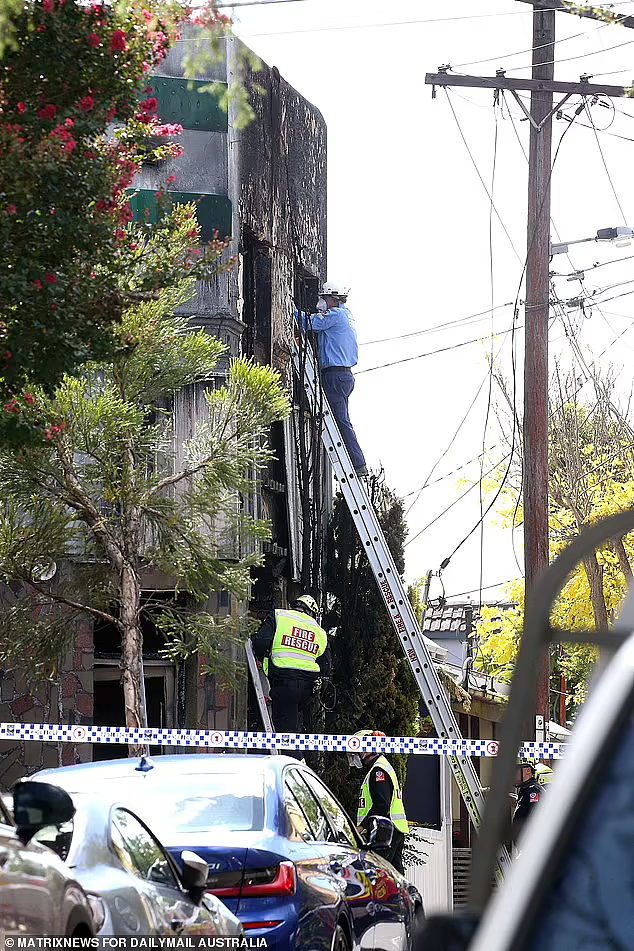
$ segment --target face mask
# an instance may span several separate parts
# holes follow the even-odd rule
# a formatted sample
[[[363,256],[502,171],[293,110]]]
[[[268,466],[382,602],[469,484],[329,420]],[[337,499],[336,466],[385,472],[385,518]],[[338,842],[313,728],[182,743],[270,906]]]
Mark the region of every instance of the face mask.
[[[322,313],[326,313],[328,311],[328,307],[327,303],[323,298],[319,298],[317,302],[317,311]]]

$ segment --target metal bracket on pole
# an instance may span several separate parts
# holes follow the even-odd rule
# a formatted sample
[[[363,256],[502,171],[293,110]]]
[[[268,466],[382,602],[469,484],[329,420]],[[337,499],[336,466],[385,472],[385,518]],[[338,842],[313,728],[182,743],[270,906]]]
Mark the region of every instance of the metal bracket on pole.
[[[538,133],[542,131],[543,127],[570,97],[570,93],[566,94],[556,106],[545,116],[541,122],[536,123],[529,111],[526,107],[515,89],[511,89],[510,91],[527,118],[533,127]]]

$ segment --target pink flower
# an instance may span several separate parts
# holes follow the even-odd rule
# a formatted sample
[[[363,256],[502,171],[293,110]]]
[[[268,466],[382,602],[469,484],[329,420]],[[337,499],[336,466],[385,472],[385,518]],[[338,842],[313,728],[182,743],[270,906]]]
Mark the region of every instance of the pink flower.
[[[74,122],[71,118],[67,118],[64,123],[64,124],[67,128],[71,128],[74,126]]]
[[[116,108],[113,104],[107,111],[105,115],[106,120],[111,122],[114,118],[116,114]]]
[[[42,0],[41,4],[42,8],[45,12],[49,12],[53,9],[53,5],[52,0]]]
[[[123,30],[118,29],[113,32],[110,46],[111,52],[125,52],[128,48],[126,36]]]
[[[94,100],[92,96],[86,96],[79,101],[78,106],[81,112],[86,112],[90,111],[94,109]]]
[[[176,175],[172,174],[167,178],[166,183],[166,185],[170,185],[174,183],[176,179]]]
[[[101,41],[100,37],[97,34],[93,33],[87,36],[87,40],[88,44],[94,48],[98,47],[100,45]]]
[[[44,279],[47,284],[51,286],[55,284],[56,283],[56,279],[55,275],[51,272],[47,272]]]
[[[36,117],[40,119],[52,119],[55,115],[56,111],[56,107],[50,103],[49,105],[43,106],[36,112]]]
[[[43,286],[41,281],[39,279],[35,279],[33,283],[36,288],[36,289],[41,290]]]
[[[175,136],[182,135],[183,131],[182,125],[174,123],[168,123],[158,127],[155,131],[157,135],[162,137],[169,136]]]
[[[147,23],[151,23],[152,22],[154,18],[152,14],[147,10],[143,9],[142,12],[144,18]]]
[[[12,203],[8,203],[6,207],[7,214],[12,215],[16,214],[17,210],[16,204]]]
[[[17,103],[17,109],[19,113],[23,114],[26,110],[26,105],[21,101]]]
[[[26,403],[30,406],[33,405],[34,400],[33,396],[29,393],[24,393],[23,392],[22,397],[25,403]]]

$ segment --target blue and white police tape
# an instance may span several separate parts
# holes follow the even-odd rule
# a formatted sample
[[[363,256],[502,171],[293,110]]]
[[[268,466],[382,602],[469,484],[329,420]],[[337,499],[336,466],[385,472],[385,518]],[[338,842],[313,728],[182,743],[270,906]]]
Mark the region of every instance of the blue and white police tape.
[[[172,747],[314,751],[400,753],[486,757],[497,756],[498,744],[495,740],[446,739],[406,737],[361,737],[343,734],[315,734],[193,730],[152,728],[146,729],[105,726],[63,725],[32,723],[0,723],[0,740],[17,740],[72,743],[105,743],[125,745],[150,745]],[[520,750],[520,755],[535,758],[560,758],[565,752],[566,744],[525,742]]]

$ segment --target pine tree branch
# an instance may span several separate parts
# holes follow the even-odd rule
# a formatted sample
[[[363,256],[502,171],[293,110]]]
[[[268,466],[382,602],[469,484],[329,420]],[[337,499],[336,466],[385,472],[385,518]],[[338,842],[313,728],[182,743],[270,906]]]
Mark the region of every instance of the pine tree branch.
[[[63,468],[66,487],[75,503],[72,505],[91,529],[95,537],[107,554],[116,570],[120,572],[123,568],[124,560],[122,553],[105,527],[105,521],[83,488],[76,475],[71,457],[61,440],[57,444],[58,455]]]
[[[156,484],[153,491],[161,491],[165,488],[177,484],[185,479],[189,478],[205,468],[213,460],[210,455],[193,467],[183,469],[173,475],[165,477]]]
[[[52,602],[64,604],[77,610],[91,614],[119,627],[119,623],[118,619],[108,613],[86,604],[77,602],[58,594],[43,590],[29,578],[26,577],[19,580],[28,585],[42,597]]]

